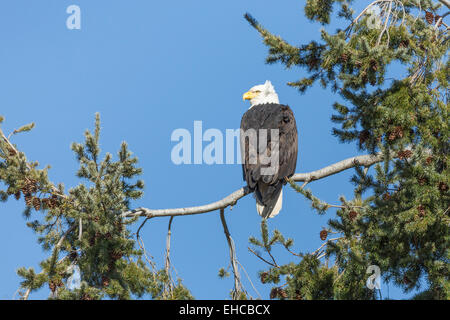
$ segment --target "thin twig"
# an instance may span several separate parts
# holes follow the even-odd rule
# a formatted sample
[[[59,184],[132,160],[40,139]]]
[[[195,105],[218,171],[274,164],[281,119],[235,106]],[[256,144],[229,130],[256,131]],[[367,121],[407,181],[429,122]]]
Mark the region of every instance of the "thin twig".
[[[248,246],[248,250],[264,262],[272,266],[273,267],[279,268],[280,267],[268,261],[262,257],[257,253],[249,247]]]
[[[268,253],[272,260],[274,265],[277,267],[278,267],[278,264],[277,264],[275,259],[268,248],[266,248],[267,253]]]
[[[388,38],[387,41],[387,45],[389,45],[389,42],[390,38],[388,28],[390,15],[391,15],[392,6],[392,2],[389,3],[389,8],[385,19],[385,23],[383,29],[380,33],[376,44],[378,46],[380,43],[382,39],[383,34],[386,33]]]
[[[153,275],[154,274],[155,268],[155,264],[152,259],[154,257],[148,255],[143,241],[141,237],[140,236],[140,232],[141,230],[149,219],[150,218],[146,218],[143,222],[139,227],[136,233],[136,239],[140,248],[141,249],[148,264],[149,264],[153,271]]]
[[[260,300],[261,299],[262,299],[260,294],[259,292],[254,285],[251,279],[243,265],[237,260],[237,262],[240,266],[244,272],[246,276],[252,287],[257,294]]]
[[[327,242],[334,241],[344,238],[345,237],[338,237],[336,238],[328,239],[328,240],[324,242],[321,246],[312,253],[313,255],[317,255],[320,254],[321,249],[329,243]]]

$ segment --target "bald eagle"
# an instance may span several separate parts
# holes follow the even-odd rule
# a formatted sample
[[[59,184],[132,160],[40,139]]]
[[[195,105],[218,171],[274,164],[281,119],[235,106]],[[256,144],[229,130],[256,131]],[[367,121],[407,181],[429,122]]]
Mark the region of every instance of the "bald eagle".
[[[243,100],[250,100],[250,107],[242,117],[240,141],[243,161],[243,177],[249,188],[255,195],[257,211],[264,219],[273,217],[280,212],[282,205],[282,187],[286,182],[285,178],[289,178],[295,173],[298,149],[298,137],[296,123],[293,113],[289,106],[280,104],[277,93],[269,80],[262,85],[256,85],[243,95]]]

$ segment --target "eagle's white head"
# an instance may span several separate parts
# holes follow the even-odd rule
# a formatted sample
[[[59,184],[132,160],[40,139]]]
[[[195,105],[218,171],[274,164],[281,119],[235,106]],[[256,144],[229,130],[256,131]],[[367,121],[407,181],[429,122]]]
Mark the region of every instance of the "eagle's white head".
[[[263,85],[257,85],[253,87],[247,92],[243,96],[243,100],[250,100],[251,108],[256,105],[270,103],[274,103],[278,104],[279,102],[278,96],[271,82],[268,79]]]

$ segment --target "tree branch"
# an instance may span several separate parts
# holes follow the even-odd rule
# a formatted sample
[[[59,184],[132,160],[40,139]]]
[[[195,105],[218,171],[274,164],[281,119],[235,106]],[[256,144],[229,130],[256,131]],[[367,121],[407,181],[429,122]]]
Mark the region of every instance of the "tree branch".
[[[53,250],[53,254],[57,253],[59,249],[62,245],[68,234],[75,229],[76,225],[77,224],[73,224],[61,237],[58,242],[55,246]],[[32,290],[33,289],[27,288],[26,288],[26,290],[21,300],[28,300],[30,294]],[[56,263],[58,264],[63,261],[68,257],[66,256],[60,260]],[[44,273],[43,270],[39,275]]]
[[[264,262],[268,264],[273,267],[279,268],[279,266],[274,264],[275,263],[270,262],[265,259],[259,254],[253,250],[249,247],[248,246],[248,250]]]
[[[244,187],[229,195],[221,200],[201,206],[181,208],[165,209],[157,209],[139,208],[122,213],[122,217],[128,217],[128,218],[140,216],[150,218],[171,216],[169,217],[200,214],[214,211],[226,208],[226,207],[235,205],[238,200],[251,193],[248,187]],[[363,166],[368,167],[383,160],[383,155],[380,153],[373,155],[365,155],[357,156],[343,160],[318,170],[307,173],[298,173],[293,175],[291,179],[297,182],[309,182],[321,179],[338,173],[357,166]]]
[[[450,1],[446,0],[437,0],[446,6],[450,9]]]
[[[166,239],[166,252],[165,269],[168,276],[169,276],[170,272],[170,255],[171,237],[171,227],[173,220],[173,215],[170,219],[168,226],[168,231]]]
[[[231,237],[226,221],[223,207],[220,211],[220,216],[223,228],[227,241],[229,247],[230,255],[230,262],[232,267],[234,279],[234,287],[232,296],[233,300],[239,299],[241,291],[243,293],[243,289],[238,268],[237,261],[236,252],[233,239]]]
[[[165,267],[166,275],[168,278],[167,283],[168,284],[164,286],[164,292],[168,297],[172,297],[173,295],[173,284],[172,277],[170,271],[171,264],[170,257],[171,236],[172,232],[171,233],[171,228],[174,217],[172,216],[169,221],[168,227],[168,231],[166,239],[166,248]]]

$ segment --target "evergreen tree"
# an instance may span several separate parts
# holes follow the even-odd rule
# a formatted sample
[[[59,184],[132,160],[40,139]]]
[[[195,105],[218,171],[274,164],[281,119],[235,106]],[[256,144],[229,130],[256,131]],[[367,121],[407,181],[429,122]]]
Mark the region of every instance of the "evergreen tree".
[[[339,95],[345,103],[334,102],[335,113],[331,119],[336,125],[332,132],[342,143],[355,143],[358,150],[384,154],[384,163],[375,165],[373,172],[358,166],[352,181],[355,185],[354,198],[350,200],[340,198],[342,204],[328,223],[328,229],[319,233],[325,245],[311,254],[298,254],[299,262],[281,266],[275,265],[260,273],[262,283],[278,284],[284,278],[285,284],[272,290],[272,297],[295,299],[377,299],[376,295],[365,286],[367,266],[378,265],[385,281],[392,281],[406,292],[421,288],[422,292],[414,298],[450,299],[449,239],[450,205],[448,156],[450,151],[448,89],[449,74],[448,49],[448,27],[438,13],[450,9],[432,1],[374,1],[356,18],[350,6],[354,1],[334,0],[307,0],[305,7],[306,18],[324,25],[329,24],[332,18],[348,20],[348,28],[330,33],[323,28],[320,41],[315,41],[299,46],[294,46],[268,31],[249,14],[244,17],[260,34],[269,49],[266,63],[281,63],[288,68],[303,67],[309,75],[287,84],[303,93],[317,82]],[[293,243],[285,241],[280,232],[276,230],[270,240],[266,224],[262,224],[262,240],[250,239],[252,244],[270,254],[271,246],[278,243],[290,250]],[[312,192],[289,181],[294,189],[311,201],[312,207],[321,215],[332,207],[316,198]],[[400,64],[405,67],[405,75],[396,74],[392,81],[385,77],[392,66]],[[327,239],[329,234],[338,234],[334,239]]]
[[[26,207],[24,214],[27,218],[31,218],[35,210],[41,217],[26,224],[39,235],[39,242],[45,250],[51,250],[51,256],[40,264],[42,271],[38,274],[33,268],[19,268],[18,273],[22,278],[23,297],[28,297],[29,293],[42,287],[47,284],[51,292],[51,299],[79,299],[88,300],[105,298],[126,299],[141,297],[145,294],[149,294],[156,299],[191,299],[189,291],[180,282],[173,284],[165,269],[157,270],[153,262],[146,256],[143,246],[136,242],[127,227],[137,219],[124,219],[120,214],[129,209],[130,202],[142,197],[143,181],[135,179],[141,172],[141,168],[137,167],[137,158],[133,156],[125,142],[121,146],[115,162],[112,155],[107,153],[101,161],[100,140],[100,119],[97,113],[94,134],[86,130],[84,143],[73,143],[72,148],[79,163],[77,176],[84,181],[66,193],[63,185],[55,186],[48,179],[47,169],[41,170],[37,169],[38,164],[28,162],[24,154],[11,144],[1,130],[0,149],[0,178],[6,186],[6,191],[1,191],[1,198],[5,201],[10,195],[18,199],[23,197]],[[79,268],[81,282],[77,285],[73,285],[74,268]],[[32,130],[32,123],[13,132],[17,133]]]

